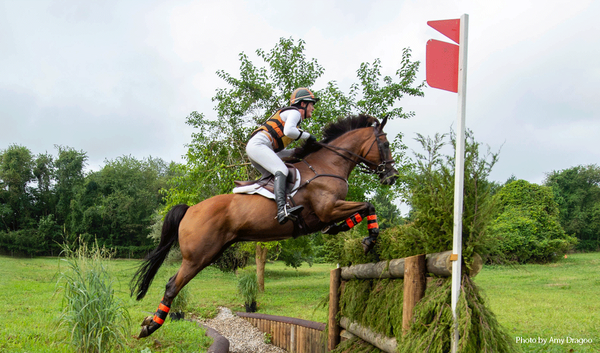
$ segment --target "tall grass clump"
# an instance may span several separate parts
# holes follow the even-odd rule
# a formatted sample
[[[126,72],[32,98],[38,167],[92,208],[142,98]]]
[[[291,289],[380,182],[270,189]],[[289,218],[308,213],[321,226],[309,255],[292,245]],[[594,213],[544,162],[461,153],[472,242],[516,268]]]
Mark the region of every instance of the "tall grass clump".
[[[241,295],[245,302],[246,312],[256,312],[256,300],[258,296],[258,284],[257,275],[255,271],[246,271],[239,276],[237,286],[239,294]]]
[[[191,294],[188,286],[184,286],[178,293],[171,305],[171,310],[169,314],[172,320],[177,320],[185,318],[185,313],[188,309],[189,303],[191,298]]]
[[[108,273],[106,266],[111,257],[111,252],[104,247],[100,248],[96,242],[90,249],[86,243],[81,242],[75,250],[67,245],[63,247],[64,258],[60,260],[66,264],[66,271],[60,271],[58,285],[63,292],[62,311],[59,328],[69,330],[70,342],[78,352],[92,353],[109,351],[113,348],[124,346],[129,329],[130,316],[122,301],[116,298],[113,287],[114,281]]]

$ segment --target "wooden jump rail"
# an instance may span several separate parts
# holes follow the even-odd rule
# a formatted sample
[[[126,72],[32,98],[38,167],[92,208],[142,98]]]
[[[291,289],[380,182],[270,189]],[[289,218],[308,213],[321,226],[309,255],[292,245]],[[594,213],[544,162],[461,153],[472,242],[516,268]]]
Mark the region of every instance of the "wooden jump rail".
[[[293,318],[262,314],[253,313],[237,312],[236,315],[248,321],[261,331],[270,335],[270,339],[272,344],[292,353],[322,353],[326,352],[326,345],[322,337],[322,333],[325,329],[326,324]]]
[[[404,278],[403,316],[402,325],[404,333],[410,328],[414,307],[424,295],[427,281],[425,276],[429,273],[442,277],[451,277],[452,269],[452,251],[423,255],[419,255],[406,258],[367,264],[361,264],[332,270],[330,274],[329,317],[328,350],[333,350],[340,341],[340,327],[386,352],[396,352],[397,343],[395,338],[390,338],[377,334],[343,316],[338,324],[336,319],[339,309],[340,294],[339,290],[342,280],[359,279]],[[482,266],[481,258],[477,254],[470,275],[474,276],[478,273]]]

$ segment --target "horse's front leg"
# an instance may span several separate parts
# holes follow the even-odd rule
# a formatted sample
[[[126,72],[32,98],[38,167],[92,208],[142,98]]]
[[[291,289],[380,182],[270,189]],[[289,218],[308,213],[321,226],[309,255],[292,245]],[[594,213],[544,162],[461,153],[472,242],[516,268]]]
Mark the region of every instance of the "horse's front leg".
[[[334,235],[340,232],[349,230],[366,218],[369,236],[364,238],[361,243],[366,254],[375,246],[379,232],[379,227],[377,221],[377,217],[374,206],[368,202],[356,202],[337,200],[326,214],[323,214],[320,218],[324,223],[333,223],[321,231],[326,234]]]

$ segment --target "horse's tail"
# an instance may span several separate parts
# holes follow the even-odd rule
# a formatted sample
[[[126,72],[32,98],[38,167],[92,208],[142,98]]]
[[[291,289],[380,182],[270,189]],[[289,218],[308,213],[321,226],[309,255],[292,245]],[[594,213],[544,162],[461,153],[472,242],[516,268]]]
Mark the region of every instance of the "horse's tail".
[[[178,229],[182,219],[190,206],[184,204],[180,204],[173,207],[167,214],[164,220],[161,234],[161,238],[157,248],[148,254],[143,264],[139,267],[130,283],[131,295],[137,294],[136,300],[141,300],[146,294],[152,281],[163,262],[167,256],[171,248],[178,238]]]

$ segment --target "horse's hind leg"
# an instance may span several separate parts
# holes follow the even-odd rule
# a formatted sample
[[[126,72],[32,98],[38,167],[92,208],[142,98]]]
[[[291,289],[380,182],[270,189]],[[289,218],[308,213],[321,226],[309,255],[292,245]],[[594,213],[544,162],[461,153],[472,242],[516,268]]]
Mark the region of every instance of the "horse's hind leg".
[[[171,305],[174,299],[182,288],[207,265],[200,266],[190,263],[189,261],[183,260],[180,268],[176,274],[170,278],[166,286],[165,292],[163,297],[154,316],[146,317],[142,323],[142,328],[139,334],[138,338],[147,337],[162,326],[170,310]]]
[[[171,305],[174,299],[183,287],[203,269],[211,263],[215,259],[219,257],[228,246],[224,246],[218,251],[207,251],[206,255],[201,257],[200,261],[191,261],[184,258],[181,267],[173,277],[171,277],[166,286],[164,295],[155,314],[144,319],[140,333],[138,338],[147,337],[162,326],[170,310]]]

